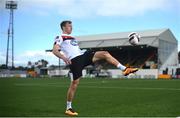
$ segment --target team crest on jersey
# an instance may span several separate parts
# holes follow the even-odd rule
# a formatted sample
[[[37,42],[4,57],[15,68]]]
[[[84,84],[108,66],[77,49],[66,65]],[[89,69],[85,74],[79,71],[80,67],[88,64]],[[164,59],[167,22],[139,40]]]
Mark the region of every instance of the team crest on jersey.
[[[75,46],[79,45],[78,44],[77,40],[73,39],[70,41],[71,46],[72,45]]]

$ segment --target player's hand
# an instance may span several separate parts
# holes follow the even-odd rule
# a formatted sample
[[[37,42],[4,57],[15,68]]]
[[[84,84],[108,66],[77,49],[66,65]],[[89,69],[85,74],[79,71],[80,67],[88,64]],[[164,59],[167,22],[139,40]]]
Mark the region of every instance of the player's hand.
[[[63,58],[63,61],[68,65],[72,64],[71,63],[71,59],[70,61],[68,58]]]

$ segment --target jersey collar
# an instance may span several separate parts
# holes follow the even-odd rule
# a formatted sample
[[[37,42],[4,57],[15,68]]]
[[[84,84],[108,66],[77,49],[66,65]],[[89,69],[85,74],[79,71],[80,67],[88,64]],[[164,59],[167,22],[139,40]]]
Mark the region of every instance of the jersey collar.
[[[72,36],[69,34],[65,34],[63,33],[60,35],[65,36]]]

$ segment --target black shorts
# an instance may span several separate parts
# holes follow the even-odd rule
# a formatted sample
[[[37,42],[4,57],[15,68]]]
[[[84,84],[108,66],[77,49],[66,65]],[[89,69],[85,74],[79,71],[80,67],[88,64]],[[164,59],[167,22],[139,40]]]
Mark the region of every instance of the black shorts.
[[[84,68],[85,67],[89,65],[93,65],[93,64],[92,60],[95,53],[94,51],[87,51],[82,55],[78,56],[72,59],[71,60],[72,64],[69,66],[71,71],[73,75],[73,80],[75,80],[81,77],[82,75],[82,71]]]

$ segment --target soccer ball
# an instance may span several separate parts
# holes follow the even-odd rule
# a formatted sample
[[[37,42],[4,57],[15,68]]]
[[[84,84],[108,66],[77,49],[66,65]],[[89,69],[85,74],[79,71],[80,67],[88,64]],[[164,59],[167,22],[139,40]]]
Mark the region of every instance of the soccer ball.
[[[140,40],[140,35],[138,33],[134,32],[133,32],[128,35],[129,40],[128,38],[130,44],[134,46],[137,45],[138,45],[138,44]]]

